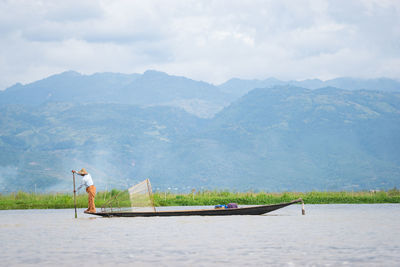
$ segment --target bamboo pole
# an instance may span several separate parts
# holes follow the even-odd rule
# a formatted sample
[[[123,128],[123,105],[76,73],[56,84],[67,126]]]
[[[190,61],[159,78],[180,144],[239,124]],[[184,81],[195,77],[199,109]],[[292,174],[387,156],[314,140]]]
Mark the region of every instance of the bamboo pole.
[[[73,171],[73,184],[74,200],[74,204],[75,214],[75,218],[77,218],[77,213],[76,200],[76,196],[75,181],[75,174]]]

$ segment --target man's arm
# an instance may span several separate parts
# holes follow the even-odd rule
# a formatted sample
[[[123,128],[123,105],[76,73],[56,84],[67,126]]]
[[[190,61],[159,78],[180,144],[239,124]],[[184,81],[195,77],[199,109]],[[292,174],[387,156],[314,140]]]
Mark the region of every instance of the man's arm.
[[[79,191],[82,187],[84,185],[84,181],[82,179],[81,185],[75,190]],[[72,173],[78,173],[74,170],[72,170]]]

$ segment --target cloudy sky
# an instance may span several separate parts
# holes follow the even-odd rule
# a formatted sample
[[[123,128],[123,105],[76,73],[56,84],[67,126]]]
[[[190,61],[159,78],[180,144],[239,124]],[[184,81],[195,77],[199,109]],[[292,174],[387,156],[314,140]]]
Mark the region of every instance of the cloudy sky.
[[[181,1],[167,0],[126,1],[112,0],[88,1],[84,0],[42,0],[10,1],[0,0],[0,90],[19,82],[26,83],[68,70],[73,70],[86,74],[101,72],[143,73],[147,68],[218,84],[232,77],[265,79],[271,77],[287,80],[313,78],[328,79],[341,76],[348,76],[365,78],[384,77],[400,79],[400,0],[339,0],[247,1],[223,0],[216,1],[188,0]]]

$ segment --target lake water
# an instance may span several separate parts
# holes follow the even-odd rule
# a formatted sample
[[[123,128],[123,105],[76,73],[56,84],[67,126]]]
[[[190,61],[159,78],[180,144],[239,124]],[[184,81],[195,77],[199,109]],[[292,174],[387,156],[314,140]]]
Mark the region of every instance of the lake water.
[[[129,218],[102,218],[84,214],[79,210],[78,219],[74,219],[74,209],[56,210],[20,210],[0,211],[0,266],[95,266],[99,265],[112,266],[400,266],[400,204],[381,204],[363,205],[306,205],[306,216],[301,216],[301,205],[293,205],[262,216],[177,217]]]

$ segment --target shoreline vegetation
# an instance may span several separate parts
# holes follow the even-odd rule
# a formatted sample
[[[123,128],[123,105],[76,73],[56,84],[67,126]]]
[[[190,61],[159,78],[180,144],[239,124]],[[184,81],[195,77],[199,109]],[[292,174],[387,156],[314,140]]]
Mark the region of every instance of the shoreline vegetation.
[[[394,188],[387,191],[367,191],[353,192],[349,191],[335,192],[319,192],[315,191],[304,193],[297,192],[269,193],[262,192],[258,193],[247,192],[211,191],[203,191],[195,193],[185,193],[185,194],[165,192],[157,192],[153,193],[155,206],[192,206],[215,205],[233,203],[237,203],[240,205],[259,205],[274,204],[291,201],[295,199],[302,198],[305,204],[362,204],[385,203],[400,203],[400,190]],[[0,194],[0,210],[17,209],[57,209],[74,208],[73,193],[29,193],[20,191],[15,193]],[[121,191],[114,189],[110,191],[97,192],[95,202],[97,208],[101,208],[108,200],[121,192]],[[81,193],[77,195],[77,208],[87,208],[87,193]],[[126,207],[130,205],[128,198],[124,201],[121,201],[121,207]]]

